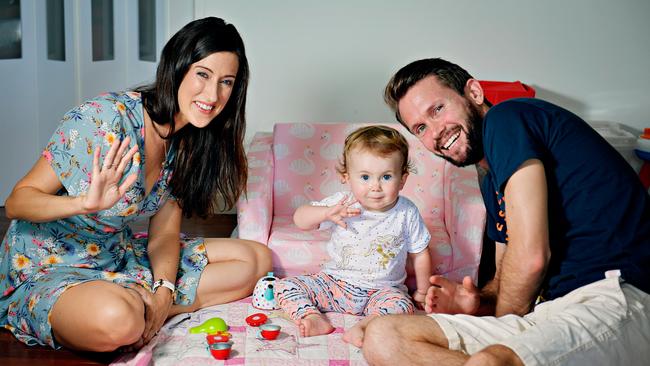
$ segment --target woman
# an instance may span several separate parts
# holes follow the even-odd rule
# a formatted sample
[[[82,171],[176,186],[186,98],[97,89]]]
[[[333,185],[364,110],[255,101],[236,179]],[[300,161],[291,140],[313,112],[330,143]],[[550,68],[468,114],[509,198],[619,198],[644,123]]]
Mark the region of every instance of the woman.
[[[174,35],[164,47],[154,83],[131,92],[103,94],[68,112],[34,167],[15,186],[6,203],[6,215],[13,220],[3,241],[0,268],[0,324],[10,330],[23,342],[90,351],[111,351],[123,346],[140,347],[153,337],[169,316],[248,296],[257,279],[271,269],[270,254],[266,247],[256,242],[231,239],[211,239],[180,237],[181,217],[195,214],[203,217],[213,212],[218,198],[232,207],[246,185],[247,169],[243,146],[246,93],[249,71],[243,43],[235,27],[217,18],[211,17],[191,22]],[[149,218],[148,237],[135,237],[127,224],[141,218]]]

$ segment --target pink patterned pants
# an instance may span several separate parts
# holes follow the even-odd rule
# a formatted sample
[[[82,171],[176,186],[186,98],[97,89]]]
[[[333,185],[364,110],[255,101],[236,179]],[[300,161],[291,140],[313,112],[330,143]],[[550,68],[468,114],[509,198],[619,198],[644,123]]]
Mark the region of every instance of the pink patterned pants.
[[[277,282],[275,288],[275,297],[278,304],[293,320],[299,320],[310,314],[325,312],[336,312],[357,315],[413,314],[415,308],[408,295],[399,289],[391,287],[379,289],[366,289],[320,272],[315,274],[298,276],[286,278]]]

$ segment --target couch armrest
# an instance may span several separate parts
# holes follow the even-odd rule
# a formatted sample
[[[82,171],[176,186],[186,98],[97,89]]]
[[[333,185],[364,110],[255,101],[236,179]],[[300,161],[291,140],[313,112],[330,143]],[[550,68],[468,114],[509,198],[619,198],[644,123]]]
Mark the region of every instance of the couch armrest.
[[[271,133],[259,132],[254,135],[246,155],[248,162],[248,172],[247,195],[240,198],[237,204],[238,226],[238,238],[257,241],[264,244],[268,243],[273,214],[273,186],[274,176],[273,137]]]
[[[478,270],[482,251],[483,235],[486,217],[485,208],[479,187],[476,168],[472,165],[461,169],[446,162],[444,175],[445,195],[445,222],[451,241],[451,246],[453,253],[453,261],[452,270],[446,274],[447,278],[460,282],[464,276],[470,276],[476,285],[478,277]]]

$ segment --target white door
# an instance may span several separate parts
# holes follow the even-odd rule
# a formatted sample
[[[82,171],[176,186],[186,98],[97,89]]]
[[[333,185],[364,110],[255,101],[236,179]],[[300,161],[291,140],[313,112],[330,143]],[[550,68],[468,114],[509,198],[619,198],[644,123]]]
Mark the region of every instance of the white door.
[[[63,0],[65,60],[48,60],[48,50],[47,1],[37,0],[20,0],[20,13],[22,44],[22,53],[20,59],[0,59],[0,125],[3,131],[0,135],[0,203],[1,207],[14,185],[32,166],[54,131],[64,113],[89,98],[106,91],[121,91],[152,81],[162,47],[168,38],[170,24],[175,25],[168,17],[181,9],[180,16],[186,18],[193,10],[193,2],[170,4],[169,0],[155,0],[155,61],[141,61],[139,55],[139,1],[119,0],[83,0]],[[108,42],[112,36],[112,56],[110,60],[93,61],[93,27],[98,23],[108,23],[107,29],[99,39]],[[93,19],[93,3],[103,11],[96,12]]]
[[[0,138],[0,205],[4,205],[4,201],[17,181],[23,176],[36,160],[38,156],[38,134],[39,130],[37,104],[38,106],[36,67],[37,53],[35,29],[36,25],[35,8],[37,3],[33,0],[21,0],[20,5],[20,33],[22,40],[21,58],[15,59],[0,59],[0,112],[0,124],[2,131]]]

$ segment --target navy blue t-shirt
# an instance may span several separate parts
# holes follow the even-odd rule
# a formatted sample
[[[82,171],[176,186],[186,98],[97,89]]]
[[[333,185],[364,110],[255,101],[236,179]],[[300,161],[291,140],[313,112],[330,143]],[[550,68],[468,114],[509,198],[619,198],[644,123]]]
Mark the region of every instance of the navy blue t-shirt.
[[[488,214],[488,234],[491,239],[507,243],[507,234],[504,189],[512,174],[528,159],[539,159],[544,164],[547,181],[551,259],[543,286],[545,299],[552,299],[563,295],[579,287],[604,278],[605,271],[619,268],[625,281],[650,294],[650,197],[632,168],[613,147],[584,121],[569,111],[542,100],[521,98],[505,101],[491,108],[483,120],[484,148],[489,170],[481,185]]]

